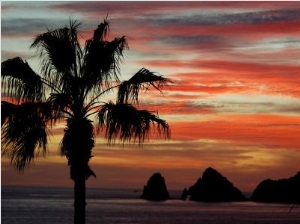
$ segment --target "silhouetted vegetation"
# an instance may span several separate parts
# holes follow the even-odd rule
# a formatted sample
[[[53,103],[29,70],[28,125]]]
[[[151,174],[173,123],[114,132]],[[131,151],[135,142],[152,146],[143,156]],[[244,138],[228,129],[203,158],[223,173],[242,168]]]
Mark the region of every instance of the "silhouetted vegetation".
[[[159,91],[171,81],[144,68],[142,68],[127,81],[120,81],[120,64],[124,51],[128,49],[128,44],[125,36],[109,40],[109,22],[106,18],[94,31],[92,38],[87,40],[84,47],[80,45],[78,30],[80,23],[71,20],[69,25],[59,29],[49,29],[45,32],[36,36],[30,47],[37,50],[41,64],[41,70],[39,74],[32,70],[27,62],[18,57],[7,60],[1,63],[2,81],[2,93],[5,100],[1,102],[2,148],[2,153],[9,156],[12,164],[17,170],[22,172],[26,166],[32,162],[38,155],[46,155],[49,130],[57,121],[66,121],[66,126],[60,146],[61,155],[66,156],[70,170],[70,176],[74,183],[74,223],[85,223],[85,201],[86,181],[91,175],[97,177],[89,166],[89,161],[92,157],[92,150],[95,145],[95,133],[103,133],[109,143],[113,143],[116,139],[126,142],[132,140],[141,144],[152,129],[168,139],[170,134],[167,122],[159,118],[156,113],[145,110],[140,110],[133,106],[139,103],[139,90],[147,90],[151,87]],[[117,102],[110,101],[106,103],[101,102],[100,98],[113,89],[117,89]],[[97,118],[97,126],[93,124],[92,116]]]

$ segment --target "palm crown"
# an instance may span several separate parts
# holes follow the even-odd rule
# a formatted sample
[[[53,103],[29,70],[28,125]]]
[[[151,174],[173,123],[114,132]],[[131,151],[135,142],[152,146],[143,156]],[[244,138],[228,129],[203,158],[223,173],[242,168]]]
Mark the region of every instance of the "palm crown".
[[[8,154],[14,167],[21,171],[39,154],[45,154],[47,147],[47,139],[49,128],[59,120],[66,120],[66,126],[60,146],[61,154],[67,157],[70,168],[71,178],[76,181],[83,174],[86,180],[90,175],[95,175],[88,165],[94,145],[94,139],[95,129],[90,116],[95,114],[98,121],[96,126],[98,131],[103,131],[105,137],[111,142],[118,138],[123,142],[132,140],[142,143],[153,126],[156,131],[166,137],[170,135],[168,123],[147,110],[139,110],[132,105],[139,102],[139,90],[147,90],[151,87],[160,90],[170,82],[170,80],[142,68],[128,80],[121,82],[119,78],[120,72],[119,65],[123,56],[123,52],[128,49],[127,40],[124,36],[108,40],[109,24],[106,18],[95,30],[92,38],[86,41],[84,49],[80,45],[77,31],[80,24],[76,21],[70,21],[70,25],[60,29],[51,30],[36,36],[30,48],[36,48],[41,60],[41,74],[37,73],[31,69],[27,62],[18,57],[7,60],[1,63],[2,81],[2,92],[8,100],[1,103],[2,109],[1,115],[2,135],[2,153]],[[116,102],[100,103],[99,98],[114,88],[118,89]]]

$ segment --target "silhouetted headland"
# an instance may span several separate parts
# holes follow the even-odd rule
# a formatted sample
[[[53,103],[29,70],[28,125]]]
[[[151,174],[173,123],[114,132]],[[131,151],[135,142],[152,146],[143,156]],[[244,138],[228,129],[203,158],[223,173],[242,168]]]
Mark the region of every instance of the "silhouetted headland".
[[[300,203],[300,170],[296,175],[287,179],[283,179],[275,180],[267,179],[263,181],[259,184],[258,185],[254,191],[251,198],[252,201],[262,202],[281,203]]]
[[[216,202],[242,201],[246,201],[246,198],[238,188],[237,188],[229,181],[217,171],[209,166],[204,172],[201,179],[200,177],[195,184],[188,189],[184,189],[181,199],[185,201],[188,196],[193,201]]]
[[[225,177],[215,169],[209,167],[203,172],[202,176],[197,180],[195,184],[188,188],[184,189],[181,195],[181,200],[187,200],[205,202],[222,202],[245,201],[265,202],[276,203],[285,203],[300,204],[300,171],[294,176],[287,179],[283,179],[275,180],[267,179],[258,184],[251,197],[247,197]],[[154,173],[149,179],[146,186],[144,188],[143,193],[139,198],[154,201],[162,201],[171,199],[163,176],[159,173]]]
[[[146,186],[144,186],[143,194],[141,196],[142,199],[150,200],[155,201],[161,201],[170,199],[170,196],[166,186],[164,177],[159,173],[154,173],[149,179]]]

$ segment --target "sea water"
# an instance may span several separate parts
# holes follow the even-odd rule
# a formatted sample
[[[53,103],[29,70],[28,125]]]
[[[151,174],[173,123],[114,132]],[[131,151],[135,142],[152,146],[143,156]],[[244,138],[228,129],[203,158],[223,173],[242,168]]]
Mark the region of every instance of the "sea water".
[[[112,224],[116,223],[121,224],[129,224],[133,223],[142,224],[194,224],[198,223],[209,224],[244,223],[283,223],[300,224],[300,207],[295,206],[291,210],[291,205],[287,204],[244,202],[216,203],[208,203],[188,201],[182,201],[177,199],[160,202],[154,202],[138,199],[142,192],[141,190],[125,189],[87,189],[86,224]],[[68,224],[73,222],[73,188],[27,187],[21,187],[1,186],[1,224]],[[170,191],[171,198],[179,198],[181,192],[177,191]]]

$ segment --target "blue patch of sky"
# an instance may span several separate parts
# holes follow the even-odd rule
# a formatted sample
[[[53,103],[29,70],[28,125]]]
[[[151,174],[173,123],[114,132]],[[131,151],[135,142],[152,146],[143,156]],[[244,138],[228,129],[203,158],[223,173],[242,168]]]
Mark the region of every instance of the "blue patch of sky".
[[[55,24],[59,23],[61,24],[65,24],[64,20],[65,21],[69,21],[69,17],[74,17],[72,18],[80,19],[84,16],[79,12],[68,14],[61,11],[51,9],[51,6],[57,5],[57,2],[28,2],[2,2],[2,8],[1,16],[2,22],[15,22],[25,20],[40,20],[47,23],[47,21],[52,24],[56,21]]]
[[[30,50],[30,48],[29,47],[32,42],[33,39],[23,38],[14,39],[14,38],[8,39],[10,38],[3,39],[2,37],[1,42],[1,60],[3,61],[9,58],[10,58],[18,56],[22,56],[25,60],[26,59],[32,58],[33,53],[34,55],[34,50]]]

